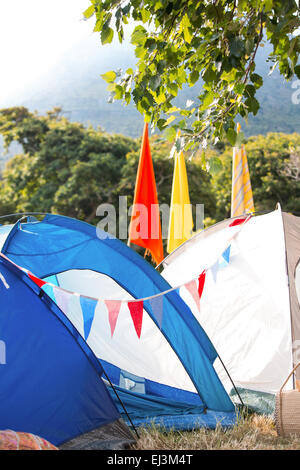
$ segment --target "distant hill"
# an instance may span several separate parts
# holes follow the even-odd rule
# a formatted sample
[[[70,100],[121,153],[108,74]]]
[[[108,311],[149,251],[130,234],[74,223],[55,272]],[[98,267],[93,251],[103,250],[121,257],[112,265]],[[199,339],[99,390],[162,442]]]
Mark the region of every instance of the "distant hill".
[[[123,106],[118,102],[111,104],[107,103],[108,93],[106,89],[106,83],[101,79],[100,74],[119,67],[123,69],[134,66],[135,62],[134,54],[131,46],[115,44],[102,47],[94,34],[91,38],[73,48],[50,72],[47,76],[38,81],[18,99],[12,98],[7,99],[5,103],[0,102],[0,106],[23,105],[32,110],[36,110],[43,113],[55,106],[61,106],[65,115],[71,120],[93,125],[95,127],[100,126],[109,132],[121,133],[133,137],[141,135],[143,125],[142,117],[136,110],[133,105]],[[262,89],[257,93],[261,103],[261,108],[256,117],[249,118],[248,124],[243,123],[243,130],[247,136],[266,133],[272,131],[291,133],[300,131],[300,105],[293,104],[291,100],[292,93],[291,82],[285,83],[276,70],[269,78],[269,66],[265,61],[269,47],[260,48],[257,63],[257,71],[263,75],[265,83]],[[183,90],[178,101],[182,103],[191,98],[196,91],[195,87]]]

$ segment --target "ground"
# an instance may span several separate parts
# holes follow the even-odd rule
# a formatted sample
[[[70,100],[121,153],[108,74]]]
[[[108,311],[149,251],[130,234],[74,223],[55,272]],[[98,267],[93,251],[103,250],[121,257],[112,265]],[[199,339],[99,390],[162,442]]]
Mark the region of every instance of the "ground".
[[[190,432],[174,432],[164,433],[153,427],[140,430],[140,438],[133,448],[140,450],[300,450],[300,436],[293,436],[289,438],[278,437],[274,421],[272,418],[258,415],[241,416],[235,427],[229,430],[223,431],[220,427],[213,431],[203,429]]]

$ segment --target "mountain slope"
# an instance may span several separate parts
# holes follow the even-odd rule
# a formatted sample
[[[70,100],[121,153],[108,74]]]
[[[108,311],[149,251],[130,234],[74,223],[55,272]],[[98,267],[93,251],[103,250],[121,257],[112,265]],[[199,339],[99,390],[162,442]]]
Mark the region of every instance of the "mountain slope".
[[[141,135],[143,124],[142,116],[136,111],[133,104],[126,107],[117,102],[111,104],[107,103],[108,93],[106,89],[106,84],[99,75],[109,70],[120,68],[125,69],[134,66],[135,60],[132,46],[128,44],[120,45],[116,43],[102,47],[97,37],[93,35],[87,40],[71,49],[50,73],[45,77],[32,85],[31,89],[26,91],[18,101],[11,98],[0,106],[23,105],[32,110],[36,110],[43,113],[55,106],[61,106],[65,115],[71,120],[102,127],[109,132],[121,133],[133,137]],[[271,131],[286,132],[300,132],[300,105],[292,104],[292,94],[295,90],[291,86],[291,82],[287,83],[280,77],[277,71],[268,77],[269,65],[265,61],[270,47],[266,46],[259,50],[257,61],[257,71],[264,76],[264,84],[258,95],[261,104],[261,108],[256,117],[250,117],[247,125],[243,123],[243,129],[246,135],[264,134]],[[184,104],[186,100],[191,98],[196,91],[195,87],[183,90],[178,99],[180,104]]]

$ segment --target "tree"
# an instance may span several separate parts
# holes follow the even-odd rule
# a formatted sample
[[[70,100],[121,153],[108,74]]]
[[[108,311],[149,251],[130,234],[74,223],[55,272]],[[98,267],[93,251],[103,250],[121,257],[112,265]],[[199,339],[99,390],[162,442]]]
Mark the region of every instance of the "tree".
[[[137,59],[136,70],[128,69],[124,75],[119,71],[111,71],[101,76],[109,83],[108,88],[113,99],[119,99],[128,104],[132,98],[136,107],[153,126],[161,130],[168,128],[165,133],[170,140],[175,138],[177,128],[182,129],[186,146],[207,145],[208,141],[215,142],[226,137],[233,146],[236,142],[237,136],[234,127],[234,119],[238,114],[246,118],[249,113],[257,114],[259,103],[255,96],[257,89],[263,85],[263,78],[255,72],[255,62],[257,50],[267,39],[273,47],[269,59],[273,69],[278,66],[280,73],[288,80],[295,74],[300,78],[300,67],[297,63],[300,49],[300,40],[298,30],[300,24],[298,0],[184,0],[180,1],[168,0],[129,0],[90,0],[91,4],[84,13],[85,18],[95,17],[94,31],[100,33],[102,44],[111,43],[116,30],[121,43],[124,38],[124,27],[130,19],[142,23],[136,26],[131,36],[131,42],[134,46]],[[188,101],[185,108],[178,108],[173,101],[184,86],[196,86],[200,78],[203,84],[201,91],[195,91],[195,98]]]
[[[117,183],[120,179],[121,169],[126,161],[126,153],[137,148],[136,140],[117,135],[110,135],[92,128],[85,129],[83,125],[71,122],[60,116],[59,110],[48,112],[46,116],[40,116],[35,113],[31,113],[25,108],[8,108],[0,111],[0,132],[3,136],[6,147],[14,140],[22,145],[24,152],[14,157],[7,163],[3,174],[0,188],[1,200],[0,210],[6,212],[56,212],[88,221],[97,221],[96,214],[97,206],[104,202],[117,205],[118,195],[116,188]]]
[[[71,122],[64,118],[57,109],[42,116],[30,112],[24,107],[0,110],[0,133],[4,138],[6,146],[16,140],[22,147],[26,147],[26,152],[21,152],[7,162],[0,181],[0,215],[18,212],[51,212],[63,214],[93,223],[100,222],[95,213],[99,204],[108,203],[114,205],[118,217],[119,195],[128,196],[128,207],[132,204],[141,142],[121,135],[110,135],[99,129],[86,128],[80,124]],[[159,200],[160,204],[170,204],[173,167],[173,160],[169,158],[172,145],[155,135],[150,142],[153,157]],[[191,204],[204,203],[207,216],[214,217],[216,206],[215,198],[211,186],[211,177],[200,166],[198,159],[187,161]]]
[[[291,148],[291,154],[290,152],[289,161],[285,164],[282,174],[296,181],[300,182],[300,147],[296,149]]]

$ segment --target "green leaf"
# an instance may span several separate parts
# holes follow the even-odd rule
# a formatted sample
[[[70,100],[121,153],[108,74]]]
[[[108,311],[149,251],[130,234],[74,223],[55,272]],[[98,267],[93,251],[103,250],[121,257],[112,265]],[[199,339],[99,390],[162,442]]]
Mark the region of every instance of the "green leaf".
[[[206,163],[206,167],[207,171],[213,175],[216,175],[222,170],[223,166],[222,161],[217,157],[211,157]],[[204,162],[205,160],[205,153],[204,155]],[[203,157],[202,158],[203,160]]]
[[[115,83],[109,83],[109,85],[107,87],[107,91],[111,92],[115,91],[116,85]]]
[[[254,73],[250,75],[250,78],[253,83],[254,83],[256,88],[258,88],[262,86],[263,84],[263,78],[259,75],[255,73]]]
[[[294,69],[294,71],[297,77],[300,78],[300,65],[297,65]]]
[[[253,50],[254,46],[254,41],[251,37],[251,39],[248,38],[245,42],[245,51],[247,56],[250,56]]]
[[[117,84],[114,91],[115,95],[115,98],[118,99],[122,99],[124,94],[124,90],[122,86],[118,85]]]
[[[187,15],[188,14],[185,14],[182,21],[182,27],[183,31],[184,39],[188,44],[190,44],[193,38],[193,35],[192,35],[190,30],[191,24]]]
[[[176,129],[172,128],[174,127],[170,127],[166,129],[164,133],[166,139],[171,142],[174,141],[174,140],[176,136]]]
[[[169,117],[166,121],[164,125],[167,126],[173,122],[176,118],[177,117],[173,115]]]
[[[149,81],[149,85],[151,90],[156,91],[159,87],[161,83],[161,79],[160,75],[156,75],[152,77],[151,77]]]
[[[90,5],[83,13],[84,17],[88,19],[89,18],[94,14],[95,10],[95,9],[94,5]]]
[[[191,86],[195,84],[199,79],[199,72],[197,71],[192,71],[190,75],[189,76],[189,82]]]
[[[100,75],[106,82],[110,83],[114,82],[114,79],[115,81],[117,75],[116,74],[114,71],[110,71]]]
[[[254,86],[249,84],[245,87],[244,95],[248,97],[254,97],[256,91]]]
[[[214,95],[213,91],[209,91],[211,92],[207,93],[200,108],[201,111],[203,111],[207,109],[213,101],[214,99]]]
[[[114,35],[114,31],[109,27],[104,28],[104,26],[101,32],[101,40],[102,44],[106,44],[111,43]]]
[[[203,80],[208,83],[214,81],[216,77],[216,71],[213,70],[211,66],[209,66],[205,71],[203,75]]]
[[[245,102],[246,106],[248,107],[248,111],[254,113],[252,114],[256,115],[260,107],[259,102],[255,99],[257,98],[252,97],[250,98],[248,98]]]
[[[167,85],[167,91],[173,95],[173,96],[177,96],[178,90],[178,85],[177,87],[176,83],[171,83]]]
[[[143,46],[137,46],[135,49],[135,56],[140,59],[143,60],[146,55],[147,51],[145,50]]]
[[[147,32],[145,28],[141,26],[137,26],[134,30],[131,36],[131,43],[134,45],[143,45],[145,42],[147,38]]]
[[[236,132],[233,128],[229,128],[227,132],[226,131],[226,135],[228,139],[228,140],[232,146],[234,146],[236,142],[237,137],[237,133]]]
[[[141,15],[143,23],[145,23],[149,20],[151,15],[150,11],[144,8],[142,8],[141,13]]]
[[[239,37],[235,37],[234,39],[230,41],[229,46],[230,51],[231,55],[232,55],[238,58],[242,56],[244,52],[245,48],[244,49],[244,44],[243,40]]]

